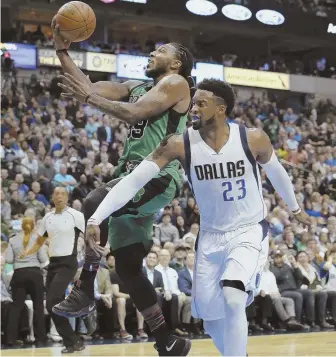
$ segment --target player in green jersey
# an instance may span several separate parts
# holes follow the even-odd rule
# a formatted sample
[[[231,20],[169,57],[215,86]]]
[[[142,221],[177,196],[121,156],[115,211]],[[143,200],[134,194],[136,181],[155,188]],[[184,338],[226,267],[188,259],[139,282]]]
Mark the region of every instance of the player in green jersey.
[[[58,27],[53,24],[56,51],[65,73],[61,86],[64,91],[63,95],[91,105],[112,116],[129,124],[129,132],[123,153],[115,173],[116,179],[90,193],[84,202],[83,209],[86,220],[90,218],[109,191],[121,178],[129,173],[160,144],[164,137],[177,133],[181,133],[185,127],[191,100],[190,89],[193,58],[188,49],[178,43],[169,43],[161,46],[150,54],[149,62],[145,70],[146,76],[154,80],[150,83],[135,81],[128,81],[123,83],[105,82],[92,83],[73,62],[67,51],[69,43],[61,38]],[[169,334],[162,312],[157,303],[157,295],[152,285],[142,272],[142,262],[152,245],[151,235],[154,215],[158,210],[166,205],[179,194],[180,182],[177,161],[167,167],[145,187],[121,210],[110,217],[109,230],[110,243],[116,262],[116,272],[125,285],[136,307],[143,315],[154,336],[159,355],[186,355],[190,349],[190,341]],[[86,255],[81,277],[66,300],[54,306],[53,313],[68,317],[88,315],[94,308],[94,281],[108,236],[108,219],[102,222],[88,222],[86,236]]]

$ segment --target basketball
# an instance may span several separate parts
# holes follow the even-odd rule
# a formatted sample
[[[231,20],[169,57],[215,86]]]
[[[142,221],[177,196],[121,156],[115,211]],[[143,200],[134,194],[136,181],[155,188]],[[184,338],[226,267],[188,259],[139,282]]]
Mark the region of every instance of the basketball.
[[[95,14],[93,10],[90,6],[83,2],[79,1],[72,1],[67,3],[60,8],[56,15],[56,22],[59,26],[61,36],[65,39],[71,42],[78,42],[83,41],[89,38],[92,34],[95,29],[96,25],[96,18]]]

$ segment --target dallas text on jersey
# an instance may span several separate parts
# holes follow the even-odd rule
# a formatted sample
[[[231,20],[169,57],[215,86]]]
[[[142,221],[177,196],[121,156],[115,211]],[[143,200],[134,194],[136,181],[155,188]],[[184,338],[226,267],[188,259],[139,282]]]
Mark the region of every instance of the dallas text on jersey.
[[[199,181],[206,180],[220,179],[240,177],[245,174],[245,165],[244,160],[240,160],[236,162],[217,163],[200,165],[197,165],[194,167],[196,175]]]

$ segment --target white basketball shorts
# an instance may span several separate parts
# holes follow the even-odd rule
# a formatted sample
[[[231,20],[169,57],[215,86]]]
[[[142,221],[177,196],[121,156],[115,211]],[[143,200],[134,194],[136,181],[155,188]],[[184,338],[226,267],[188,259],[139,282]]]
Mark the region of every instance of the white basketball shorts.
[[[268,232],[268,225],[265,220],[257,224],[243,227],[236,230],[224,233],[217,233],[200,231],[197,243],[193,281],[192,304],[192,313],[193,317],[205,320],[215,320],[224,318],[224,299],[222,289],[222,280],[235,280],[242,281],[245,287],[245,291],[249,294],[247,305],[251,304],[255,294],[259,286],[261,275],[267,260],[269,247]]]

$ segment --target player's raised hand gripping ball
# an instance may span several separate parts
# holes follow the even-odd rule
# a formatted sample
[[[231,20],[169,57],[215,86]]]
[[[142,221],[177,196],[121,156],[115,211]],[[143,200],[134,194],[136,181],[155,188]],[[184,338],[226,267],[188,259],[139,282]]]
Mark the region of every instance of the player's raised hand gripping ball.
[[[89,38],[92,34],[95,29],[96,25],[96,17],[94,12],[90,6],[83,2],[79,1],[72,1],[67,3],[61,7],[54,18],[53,25],[58,27],[59,34],[62,38],[70,42],[78,42],[83,41]]]

